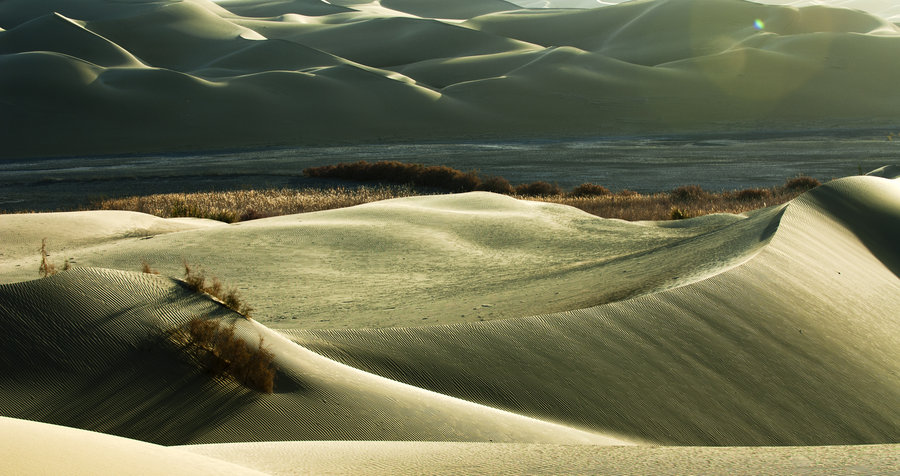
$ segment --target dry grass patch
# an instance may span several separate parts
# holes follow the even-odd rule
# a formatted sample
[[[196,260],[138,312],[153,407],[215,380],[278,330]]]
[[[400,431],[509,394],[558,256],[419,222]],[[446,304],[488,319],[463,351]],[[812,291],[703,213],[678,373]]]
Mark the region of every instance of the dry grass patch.
[[[778,205],[795,198],[820,183],[815,178],[801,176],[790,179],[782,186],[719,192],[709,192],[696,185],[679,186],[670,192],[643,194],[628,189],[613,193],[604,186],[589,183],[581,184],[567,194],[554,184],[538,182],[513,186],[503,177],[486,177],[476,189],[506,194],[519,199],[558,203],[575,207],[597,216],[630,220],[665,220],[693,217],[714,213],[742,213],[767,206]],[[186,215],[172,215],[173,210],[190,210],[193,216],[203,218],[227,217],[232,221],[339,208],[388,199],[405,197],[427,193],[409,186],[383,187],[372,188],[294,189],[272,189],[257,191],[212,192],[189,194],[168,194],[108,200],[96,204],[101,209],[118,209],[142,212],[164,217]]]
[[[175,341],[185,346],[192,356],[214,375],[230,377],[247,387],[265,393],[272,393],[274,389],[274,381],[276,373],[273,354],[265,348],[262,338],[255,349],[243,340],[235,336],[234,325],[223,327],[217,321],[194,318],[186,326],[175,331],[172,336]]]
[[[607,218],[617,218],[631,221],[683,219],[715,213],[743,213],[768,206],[783,204],[797,197],[816,184],[818,180],[806,176],[788,180],[783,186],[767,188],[758,188],[720,192],[709,192],[696,185],[679,187],[667,193],[641,194],[627,189],[615,194],[581,195],[523,196],[515,196],[521,199],[557,203],[572,206],[592,214]]]
[[[380,186],[374,187],[319,189],[286,189],[244,190],[236,191],[160,194],[101,200],[92,204],[92,209],[136,211],[166,218],[177,217],[188,217],[212,219],[229,223],[254,219],[347,207],[375,201],[416,195],[415,191],[409,187],[396,186],[392,187]]]

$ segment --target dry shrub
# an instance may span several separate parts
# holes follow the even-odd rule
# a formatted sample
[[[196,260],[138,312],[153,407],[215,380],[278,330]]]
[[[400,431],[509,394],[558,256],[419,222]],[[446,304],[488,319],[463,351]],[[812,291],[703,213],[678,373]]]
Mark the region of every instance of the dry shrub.
[[[407,163],[396,161],[382,161],[371,163],[364,161],[350,163],[342,163],[304,169],[303,174],[308,177],[315,178],[326,178],[348,180],[363,182],[372,181],[400,184],[409,184],[454,192],[465,192],[475,190],[482,182],[475,171],[465,172],[446,166],[425,166],[421,164]]]
[[[812,177],[804,176],[797,176],[786,181],[783,187],[785,190],[793,192],[805,192],[821,185],[820,181]]]
[[[739,201],[743,202],[754,201],[761,201],[771,197],[772,193],[769,189],[756,188],[746,189],[738,191],[734,194],[734,198]]]
[[[54,275],[58,272],[55,265],[51,263],[48,259],[48,255],[46,249],[46,238],[43,238],[40,250],[41,257],[41,261],[39,267],[39,273],[42,277],[46,277]],[[68,269],[68,261],[66,261],[66,269]]]
[[[674,201],[685,202],[698,201],[708,197],[710,195],[698,185],[687,185],[678,187],[672,190],[671,195]]]
[[[609,189],[603,186],[590,183],[583,183],[572,190],[568,195],[575,197],[584,197],[595,196],[610,195],[611,193]]]
[[[483,179],[481,183],[475,189],[479,191],[484,191],[507,195],[511,195],[515,193],[515,190],[512,186],[509,181],[502,177],[496,176],[488,176]]]
[[[189,347],[193,349],[196,355],[214,375],[228,375],[249,388],[266,393],[272,393],[274,389],[274,380],[276,372],[274,365],[274,355],[264,347],[263,339],[260,339],[256,350],[234,335],[234,326],[220,327],[216,321],[194,318],[188,323],[186,336]]]
[[[183,281],[187,286],[190,289],[196,292],[206,292],[206,279],[202,269],[195,268],[186,261],[183,262],[185,270]]]
[[[188,288],[196,292],[201,292],[212,296],[220,300],[228,308],[249,319],[253,308],[242,300],[236,288],[231,288],[226,291],[224,286],[218,278],[214,277],[208,282],[202,269],[191,265],[185,260],[183,263],[185,270],[183,281]]]
[[[549,196],[562,195],[562,191],[558,185],[549,183],[544,181],[537,181],[529,184],[521,184],[515,187],[516,194],[523,196]]]

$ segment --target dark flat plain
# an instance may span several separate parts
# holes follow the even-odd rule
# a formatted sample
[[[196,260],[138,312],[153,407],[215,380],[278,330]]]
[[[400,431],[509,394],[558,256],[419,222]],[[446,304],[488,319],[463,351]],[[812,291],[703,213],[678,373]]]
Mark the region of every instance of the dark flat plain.
[[[887,130],[768,135],[629,138],[539,141],[455,142],[308,147],[121,156],[13,159],[0,161],[0,211],[31,211],[68,210],[88,206],[95,199],[147,194],[276,187],[316,187],[348,184],[308,179],[301,174],[304,168],[341,162],[391,160],[453,167],[462,170],[477,170],[483,175],[501,175],[515,184],[543,180],[569,188],[585,182],[599,183],[615,191],[629,189],[641,192],[667,191],[679,185],[697,184],[711,191],[775,186],[800,173],[824,180],[866,172],[885,165],[900,163],[900,140],[890,141]]]

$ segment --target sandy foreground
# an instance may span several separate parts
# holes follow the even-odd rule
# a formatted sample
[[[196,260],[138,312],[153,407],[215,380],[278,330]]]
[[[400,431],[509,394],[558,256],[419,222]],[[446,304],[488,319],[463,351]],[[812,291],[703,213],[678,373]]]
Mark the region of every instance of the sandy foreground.
[[[875,175],[831,181],[787,204],[739,216],[722,215],[665,223],[632,223],[589,216],[574,209],[482,193],[405,198],[344,209],[225,225],[201,220],[164,219],[128,212],[89,212],[0,215],[0,365],[0,444],[3,468],[26,474],[53,472],[172,474],[421,474],[481,473],[754,474],[892,474],[898,466],[900,431],[900,278],[900,183],[891,167]],[[252,343],[263,338],[278,367],[274,394],[262,394],[204,372],[166,334],[196,316],[235,324],[237,335]],[[175,279],[182,258],[203,264],[257,307],[255,320],[245,320],[213,299],[187,290]],[[40,241],[46,236],[53,263],[68,257],[74,268],[36,280]],[[136,272],[143,258],[163,270],[161,276]]]
[[[867,11],[817,5],[802,6],[769,5],[737,0],[640,0],[591,9],[526,8],[501,0],[219,0],[114,1],[110,0],[4,0],[0,8],[0,158],[70,155],[413,140],[584,137],[754,130],[796,130],[869,127],[892,129],[898,124],[900,68],[894,60],[900,50],[896,4]]]

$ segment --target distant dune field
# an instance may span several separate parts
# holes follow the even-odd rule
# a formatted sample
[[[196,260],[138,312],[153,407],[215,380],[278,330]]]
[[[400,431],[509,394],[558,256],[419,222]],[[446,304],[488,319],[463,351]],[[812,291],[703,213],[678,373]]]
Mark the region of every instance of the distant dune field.
[[[900,119],[900,66],[893,60],[900,52],[900,30],[894,22],[865,11],[813,5],[799,8],[730,0],[640,0],[592,9],[528,9],[507,1],[357,0],[222,0],[180,0],[120,2],[108,0],[4,0],[0,12],[0,157],[118,153],[259,146],[411,140],[580,136],[721,131],[740,129],[894,127]],[[891,16],[896,8],[874,10]]]
[[[63,455],[87,475],[101,466],[92,456],[104,451],[120,467],[165,474],[175,465],[195,465],[200,474],[406,473],[519,472],[594,474],[598,472],[754,474],[777,472],[879,473],[897,469],[900,387],[900,253],[900,188],[894,167],[873,175],[838,179],[785,204],[742,215],[715,215],[673,222],[632,223],[598,218],[570,208],[483,193],[403,198],[337,210],[224,224],[206,220],[164,219],[128,212],[88,212],[0,215],[0,366],[0,435],[4,468],[51,472],[60,463],[41,451]],[[204,371],[173,331],[196,317],[235,326],[236,335],[254,346],[262,340],[277,366],[274,394],[260,393]],[[176,279],[183,257],[237,287],[255,309],[256,320],[246,320],[207,295],[196,294]],[[68,259],[73,268],[36,281],[42,237],[52,264]],[[163,270],[162,275],[137,273],[143,258]]]

